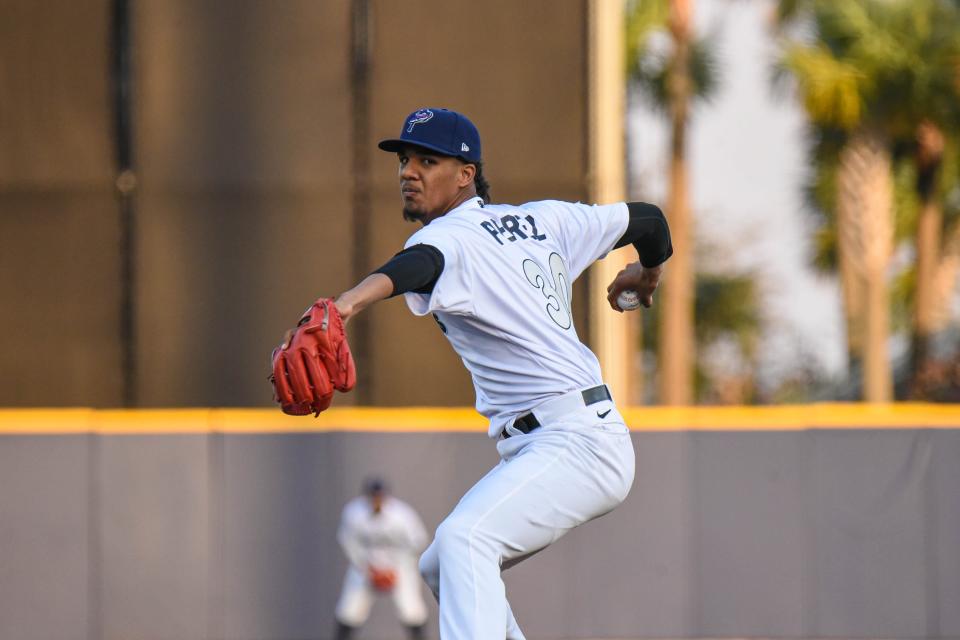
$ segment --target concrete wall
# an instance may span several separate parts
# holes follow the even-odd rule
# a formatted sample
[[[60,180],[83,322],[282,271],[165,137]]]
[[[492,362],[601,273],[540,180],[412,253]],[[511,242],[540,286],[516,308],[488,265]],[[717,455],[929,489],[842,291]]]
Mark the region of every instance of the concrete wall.
[[[478,432],[417,432],[336,431],[265,433],[193,429],[199,418],[187,411],[182,418],[127,418],[132,428],[51,435],[5,433],[0,445],[0,637],[21,639],[186,638],[277,639],[327,637],[345,562],[333,538],[340,509],[370,472],[382,473],[392,481],[396,494],[413,503],[431,530],[497,458],[492,444]],[[764,430],[634,432],[638,475],[631,495],[617,511],[570,534],[548,550],[505,573],[509,597],[529,638],[782,637],[948,638],[960,635],[960,420],[955,428]],[[379,603],[361,638],[394,638],[398,631],[388,603]],[[256,415],[243,428],[255,431]]]

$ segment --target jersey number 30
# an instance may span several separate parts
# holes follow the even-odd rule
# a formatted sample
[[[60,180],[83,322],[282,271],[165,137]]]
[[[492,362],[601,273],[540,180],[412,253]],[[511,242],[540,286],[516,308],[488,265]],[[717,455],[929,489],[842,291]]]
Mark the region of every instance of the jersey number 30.
[[[571,301],[572,297],[572,287],[563,258],[558,253],[552,253],[549,257],[549,264],[550,274],[548,275],[538,263],[530,259],[525,259],[523,263],[523,271],[529,283],[540,290],[546,301],[545,309],[550,318],[562,329],[568,329],[572,323]]]

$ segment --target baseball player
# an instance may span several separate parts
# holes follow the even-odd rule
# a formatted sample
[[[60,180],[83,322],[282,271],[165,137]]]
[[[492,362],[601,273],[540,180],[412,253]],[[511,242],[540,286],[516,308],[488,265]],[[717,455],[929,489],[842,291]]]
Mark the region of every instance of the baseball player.
[[[649,307],[672,248],[667,223],[657,206],[632,202],[598,206],[549,200],[518,205],[491,204],[483,169],[479,132],[466,116],[450,110],[426,107],[409,115],[398,137],[379,142],[380,149],[397,154],[403,216],[422,225],[391,260],[339,297],[318,299],[273,354],[274,394],[285,412],[300,415],[322,411],[330,404],[334,390],[350,390],[356,375],[342,323],[378,301],[403,293],[412,313],[431,316],[473,376],[477,410],[489,419],[489,436],[495,441],[501,461],[468,491],[440,526],[419,563],[420,572],[439,602],[440,630],[442,640],[524,639],[506,598],[501,572],[544,548],[575,527],[609,512],[625,499],[634,478],[634,454],[628,430],[602,377],[597,357],[578,339],[571,310],[572,284],[588,266],[616,247],[633,244],[640,260],[625,267],[607,288],[608,303],[618,312],[622,293],[634,291],[641,305]]]
[[[366,623],[374,597],[379,594],[391,595],[400,621],[409,631],[410,637],[415,640],[423,638],[423,629],[427,616],[427,610],[421,594],[421,585],[417,568],[417,560],[427,543],[427,535],[421,520],[412,506],[388,494],[386,484],[380,478],[371,478],[365,483],[363,495],[348,502],[344,507],[337,538],[350,563],[345,575],[341,595],[334,614],[337,622],[336,640],[347,640],[355,629]]]

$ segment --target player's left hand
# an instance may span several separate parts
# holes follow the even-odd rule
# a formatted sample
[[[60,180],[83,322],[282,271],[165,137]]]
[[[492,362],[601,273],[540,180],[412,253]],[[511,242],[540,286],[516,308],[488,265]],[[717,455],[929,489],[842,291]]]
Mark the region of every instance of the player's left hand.
[[[617,303],[617,299],[624,290],[632,290],[637,293],[643,307],[650,308],[653,302],[653,294],[659,284],[663,269],[663,264],[646,269],[639,261],[630,264],[620,271],[607,288],[608,296],[608,302],[614,311],[623,312]]]
[[[356,381],[355,366],[339,311],[331,298],[321,298],[308,308],[296,327],[287,332],[282,344],[273,351],[271,381],[274,388],[274,398],[285,413],[292,415],[306,415],[312,413],[316,416],[330,406],[335,390],[345,392],[352,389]]]

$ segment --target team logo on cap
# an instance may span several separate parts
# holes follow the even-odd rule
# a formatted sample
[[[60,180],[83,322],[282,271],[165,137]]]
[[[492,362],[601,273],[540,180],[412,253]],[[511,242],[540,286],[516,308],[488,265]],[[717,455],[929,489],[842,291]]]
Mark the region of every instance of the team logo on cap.
[[[408,126],[406,130],[407,133],[411,133],[413,129],[416,125],[425,123],[434,117],[434,113],[429,109],[421,109],[416,112],[408,122]]]

